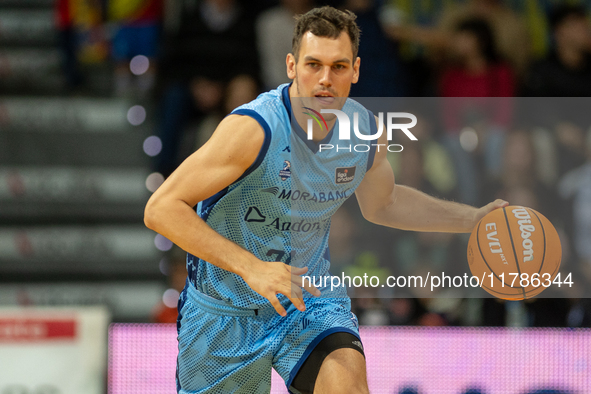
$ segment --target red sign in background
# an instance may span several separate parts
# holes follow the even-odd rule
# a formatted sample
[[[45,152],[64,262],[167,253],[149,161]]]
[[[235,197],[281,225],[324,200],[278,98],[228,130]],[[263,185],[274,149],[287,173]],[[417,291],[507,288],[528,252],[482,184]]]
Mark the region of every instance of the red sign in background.
[[[0,342],[33,341],[40,341],[60,339],[68,339],[72,340],[76,338],[76,321],[73,319],[44,319],[40,318],[22,319],[0,318]]]

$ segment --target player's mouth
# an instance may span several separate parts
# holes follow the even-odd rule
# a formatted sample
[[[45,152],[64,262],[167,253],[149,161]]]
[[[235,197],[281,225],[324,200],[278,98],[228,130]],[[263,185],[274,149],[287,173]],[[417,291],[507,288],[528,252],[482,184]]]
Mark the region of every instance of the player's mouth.
[[[314,95],[314,97],[323,105],[330,105],[334,102],[335,98],[333,94],[328,92],[320,92]]]

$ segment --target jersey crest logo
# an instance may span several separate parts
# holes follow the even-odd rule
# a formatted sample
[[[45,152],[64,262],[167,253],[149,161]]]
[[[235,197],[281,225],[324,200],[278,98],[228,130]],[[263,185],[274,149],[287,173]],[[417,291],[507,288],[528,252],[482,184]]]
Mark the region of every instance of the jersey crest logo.
[[[284,181],[289,178],[290,178],[291,174],[291,170],[290,169],[291,165],[290,161],[286,160],[284,162],[284,166],[282,170],[279,173],[281,180]]]
[[[335,183],[338,184],[348,183],[354,180],[356,170],[356,166],[352,166],[354,167],[337,167],[335,171]]]
[[[250,206],[244,218],[245,222],[255,222],[264,223],[266,219],[266,216],[262,214],[258,208],[254,206]]]

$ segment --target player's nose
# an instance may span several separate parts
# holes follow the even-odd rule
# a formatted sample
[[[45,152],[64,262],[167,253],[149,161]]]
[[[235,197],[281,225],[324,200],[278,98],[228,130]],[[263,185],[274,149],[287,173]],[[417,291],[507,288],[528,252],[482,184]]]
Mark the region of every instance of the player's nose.
[[[322,86],[329,87],[332,85],[331,78],[331,67],[327,66],[325,66],[322,71],[321,77],[319,82]]]

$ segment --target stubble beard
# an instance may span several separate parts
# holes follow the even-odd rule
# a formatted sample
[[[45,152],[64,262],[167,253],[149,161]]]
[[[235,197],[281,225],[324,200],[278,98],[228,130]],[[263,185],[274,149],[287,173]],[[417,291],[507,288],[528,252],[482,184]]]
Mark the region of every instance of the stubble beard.
[[[294,80],[296,84],[296,90],[301,103],[308,107],[313,107],[312,100],[313,100],[313,96],[309,97],[303,97],[300,90],[299,85],[299,81],[298,76],[296,71],[295,75]],[[330,121],[336,119],[336,115],[332,114],[324,114],[324,116],[325,120]]]

